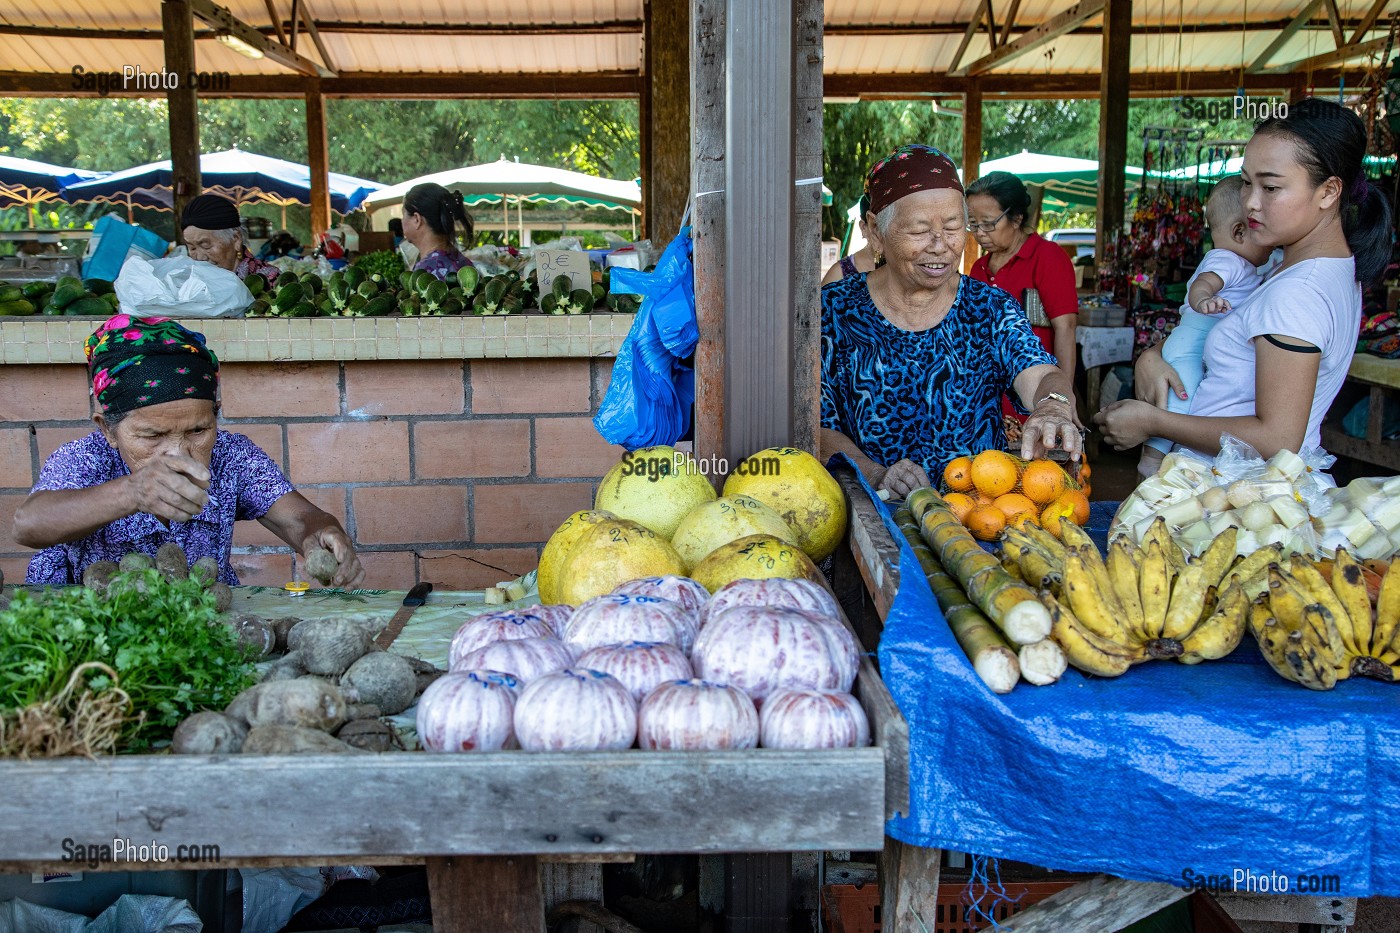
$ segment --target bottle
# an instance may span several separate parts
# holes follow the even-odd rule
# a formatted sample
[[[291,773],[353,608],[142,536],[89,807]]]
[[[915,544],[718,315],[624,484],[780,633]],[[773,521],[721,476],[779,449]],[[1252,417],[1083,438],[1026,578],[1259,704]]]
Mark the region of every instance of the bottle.
[[[1022,307],[1030,324],[1034,327],[1050,328],[1051,324],[1045,312],[1037,288],[1028,288],[1023,291],[1022,300]]]

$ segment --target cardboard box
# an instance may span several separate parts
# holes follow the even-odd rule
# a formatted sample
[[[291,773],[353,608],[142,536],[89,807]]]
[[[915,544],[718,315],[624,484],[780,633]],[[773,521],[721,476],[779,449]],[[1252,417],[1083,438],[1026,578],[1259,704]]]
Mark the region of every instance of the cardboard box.
[[[390,250],[394,249],[393,234],[387,231],[365,231],[359,233],[358,253],[362,255],[383,250]]]

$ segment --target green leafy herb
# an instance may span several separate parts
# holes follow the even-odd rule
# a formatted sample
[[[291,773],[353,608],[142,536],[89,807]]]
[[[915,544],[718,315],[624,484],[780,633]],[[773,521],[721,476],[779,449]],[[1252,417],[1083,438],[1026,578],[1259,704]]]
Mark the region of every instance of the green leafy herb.
[[[77,666],[98,660],[114,669],[132,702],[131,719],[124,727],[119,750],[138,751],[169,735],[184,717],[203,708],[221,709],[253,681],[253,662],[231,628],[219,622],[214,597],[198,579],[168,582],[154,569],[117,574],[106,597],[85,587],[72,586],[36,594],[17,592],[8,610],[0,613],[0,714],[47,701],[63,689]],[[96,672],[85,680],[89,690],[101,692],[113,686],[107,676]]]

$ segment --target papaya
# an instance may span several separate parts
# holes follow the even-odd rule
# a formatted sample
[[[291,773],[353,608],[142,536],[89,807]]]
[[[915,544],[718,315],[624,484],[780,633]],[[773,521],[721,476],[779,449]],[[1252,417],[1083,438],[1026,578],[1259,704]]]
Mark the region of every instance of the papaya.
[[[103,299],[94,295],[86,295],[80,299],[69,304],[63,308],[63,315],[68,316],[101,316],[105,317],[111,314],[111,306]]]
[[[114,286],[112,282],[104,279],[94,278],[81,280],[83,287],[89,292],[100,297],[114,292]]]
[[[16,299],[0,303],[0,316],[26,316],[33,315],[37,310],[35,305],[29,300],[21,297]]]
[[[65,282],[57,287],[49,303],[59,309],[65,309],[68,305],[81,299],[87,294],[80,283]]]

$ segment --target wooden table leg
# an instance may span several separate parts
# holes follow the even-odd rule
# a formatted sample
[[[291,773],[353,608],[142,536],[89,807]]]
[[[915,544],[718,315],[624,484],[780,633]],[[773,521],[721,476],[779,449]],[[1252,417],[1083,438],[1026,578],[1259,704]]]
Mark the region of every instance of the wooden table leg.
[[[1080,417],[1087,431],[1086,456],[1089,462],[1097,461],[1099,452],[1099,435],[1094,428],[1093,416],[1097,413],[1101,394],[1104,367],[1085,368],[1085,397],[1080,400]]]
[[[881,856],[880,873],[881,879],[882,929],[893,931],[934,930],[942,850],[909,845],[887,836]]]
[[[534,856],[450,856],[428,859],[426,863],[434,930],[438,933],[480,933],[484,931],[520,931],[524,933],[545,933],[545,919],[538,863]]]

